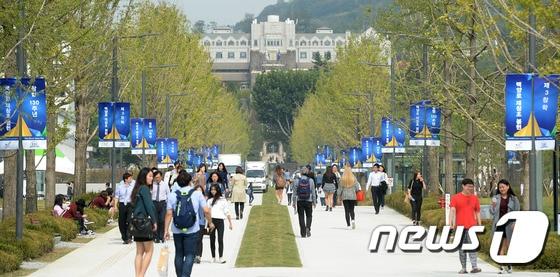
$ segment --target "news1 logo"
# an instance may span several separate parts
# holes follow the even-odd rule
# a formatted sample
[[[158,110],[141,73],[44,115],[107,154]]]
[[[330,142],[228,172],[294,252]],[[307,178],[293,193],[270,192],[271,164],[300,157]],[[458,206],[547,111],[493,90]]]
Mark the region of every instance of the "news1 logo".
[[[427,230],[421,226],[408,226],[401,230],[399,235],[396,226],[382,225],[375,228],[372,233],[369,245],[370,252],[374,253],[378,252],[383,234],[388,236],[385,248],[386,252],[394,252],[398,236],[398,246],[400,250],[407,252],[420,252],[424,249],[421,241],[425,241],[425,248],[433,253],[441,251],[452,252],[459,250],[470,251],[478,249],[480,245],[477,234],[484,232],[484,226],[472,226],[465,235],[469,237],[470,243],[463,243],[462,238],[465,231],[463,226],[456,227],[454,239],[450,242],[451,226],[444,226],[438,240],[437,226],[430,226]],[[539,211],[515,211],[506,214],[497,221],[496,227],[505,226],[508,222],[513,221],[514,228],[506,255],[499,255],[499,250],[505,233],[501,231],[494,231],[489,252],[491,257],[495,262],[503,264],[520,264],[532,262],[539,256],[543,249],[547,234],[549,223],[547,216]]]

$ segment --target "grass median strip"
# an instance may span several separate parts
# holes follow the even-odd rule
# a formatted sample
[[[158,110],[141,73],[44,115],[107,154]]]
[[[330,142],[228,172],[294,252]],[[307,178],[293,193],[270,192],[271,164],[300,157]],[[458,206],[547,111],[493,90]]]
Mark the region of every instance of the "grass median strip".
[[[278,206],[273,190],[263,194],[263,202],[261,206],[253,206],[249,218],[236,263],[236,267],[302,267],[290,220],[288,207],[279,205]]]

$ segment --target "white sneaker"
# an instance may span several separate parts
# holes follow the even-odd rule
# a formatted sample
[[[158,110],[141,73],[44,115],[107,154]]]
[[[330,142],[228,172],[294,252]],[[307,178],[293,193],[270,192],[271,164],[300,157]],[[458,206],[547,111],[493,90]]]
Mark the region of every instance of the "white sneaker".
[[[356,221],[352,220],[351,227],[353,229],[355,229],[356,225],[355,227],[355,222]]]
[[[214,263],[218,263],[218,260],[215,258],[214,257],[212,262]]]
[[[225,262],[227,261],[223,260],[223,258],[219,258],[218,261],[218,263],[223,264],[227,263]]]

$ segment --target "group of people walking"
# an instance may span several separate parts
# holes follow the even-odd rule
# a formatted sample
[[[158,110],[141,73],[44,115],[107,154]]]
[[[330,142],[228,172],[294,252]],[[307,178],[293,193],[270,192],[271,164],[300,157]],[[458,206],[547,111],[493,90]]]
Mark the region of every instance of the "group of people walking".
[[[177,165],[164,174],[156,168],[149,169],[145,168],[141,169],[136,179],[132,181],[132,175],[128,173],[123,174],[123,181],[118,185],[114,200],[118,203],[119,225],[122,240],[124,244],[132,243],[131,236],[136,244],[136,253],[135,264],[136,276],[144,276],[150,263],[153,253],[153,243],[159,243],[173,239],[175,250],[174,266],[178,276],[190,276],[194,263],[200,263],[203,250],[203,235],[209,235],[212,262],[219,263],[227,263],[223,258],[224,252],[224,234],[226,227],[232,231],[233,227],[229,201],[226,196],[231,193],[231,200],[235,206],[236,219],[242,219],[244,204],[246,200],[245,189],[247,185],[247,180],[243,174],[243,169],[238,167],[235,174],[229,178],[225,165],[220,163],[217,170],[208,175],[206,165],[199,166],[196,173],[192,175],[183,169],[181,165]],[[150,231],[146,231],[141,226],[149,226]]]

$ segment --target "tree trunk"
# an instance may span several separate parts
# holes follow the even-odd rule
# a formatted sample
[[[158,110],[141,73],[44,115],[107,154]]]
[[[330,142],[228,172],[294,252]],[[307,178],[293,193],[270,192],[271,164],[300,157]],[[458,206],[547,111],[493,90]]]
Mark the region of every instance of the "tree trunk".
[[[25,171],[26,177],[26,201],[25,212],[26,214],[31,213],[37,212],[37,183],[35,165],[35,150],[25,150],[25,159],[26,167]]]
[[[439,147],[428,147],[428,173],[429,171],[427,182],[428,182],[430,194],[435,195],[440,195],[440,185],[439,174],[440,170],[439,157]]]
[[[46,161],[45,184],[45,210],[49,210],[54,204],[55,197],[56,191],[56,156],[55,152],[56,146],[55,141],[55,137],[57,118],[57,114],[54,110],[53,112],[54,104],[49,111],[47,115],[47,144]]]
[[[473,11],[471,15],[471,25],[469,35],[469,41],[470,55],[469,71],[470,79],[468,91],[468,97],[470,106],[473,107],[476,103],[476,78],[477,50],[477,39],[475,30],[476,18],[476,5],[472,4]],[[467,120],[466,155],[466,178],[470,178],[474,179],[476,174],[476,160],[475,156],[476,146],[475,142],[476,130],[474,123],[476,119],[476,113],[471,113],[471,119]]]
[[[522,204],[522,210],[526,211],[530,210],[530,172],[529,153],[528,151],[524,151],[521,155],[521,162],[522,170],[521,177],[522,175],[522,180],[521,184],[523,185]]]
[[[16,214],[16,178],[17,174],[16,169],[16,159],[17,151],[4,151],[5,158],[4,161],[4,191],[3,206],[2,219],[15,218]]]
[[[444,164],[445,166],[444,171],[445,177],[444,181],[445,187],[445,192],[451,194],[455,193],[455,185],[453,182],[453,145],[454,141],[452,136],[450,134],[445,136],[444,153]],[[443,130],[451,130],[452,126],[452,116],[451,112],[444,111],[442,111],[443,117]]]
[[[89,118],[88,116],[86,99],[79,93],[76,93],[75,102],[76,131],[75,134],[75,176],[74,184],[75,182],[74,193],[76,200],[82,194],[86,192],[86,173],[87,163],[86,156],[87,152],[88,128],[88,122]]]

